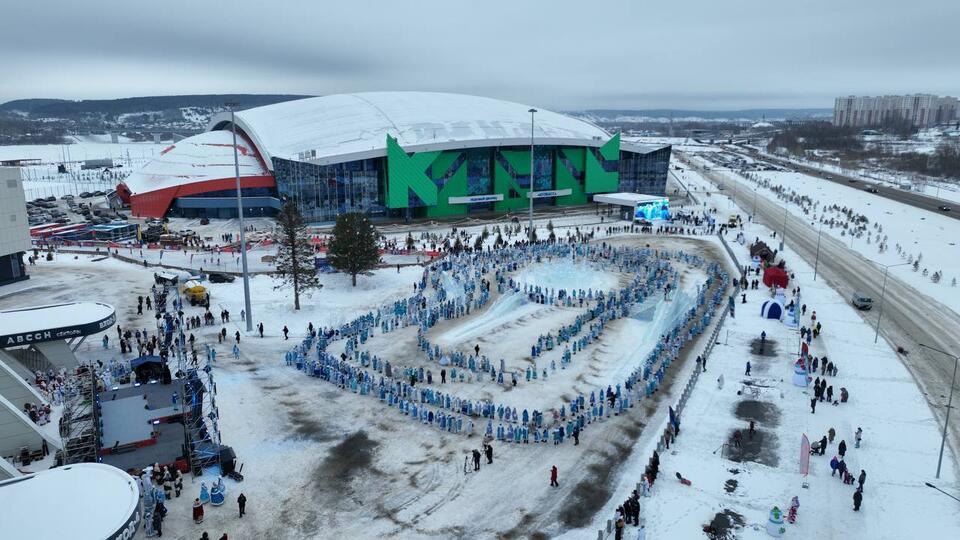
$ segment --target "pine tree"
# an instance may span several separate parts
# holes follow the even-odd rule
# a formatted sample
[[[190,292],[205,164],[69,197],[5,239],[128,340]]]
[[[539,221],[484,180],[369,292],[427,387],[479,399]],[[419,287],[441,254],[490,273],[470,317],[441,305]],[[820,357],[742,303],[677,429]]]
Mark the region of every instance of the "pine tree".
[[[378,233],[376,229],[367,217],[360,213],[345,213],[338,217],[332,233],[332,237],[329,245],[328,256],[333,267],[351,275],[352,285],[356,287],[356,278],[357,274],[376,268],[380,260],[377,243]]]
[[[410,251],[414,250],[416,245],[415,241],[412,235],[412,233],[408,232],[408,234],[406,238],[406,249]]]
[[[293,287],[294,296],[294,310],[300,310],[300,294],[308,295],[314,290],[322,287],[317,276],[314,261],[314,249],[310,242],[310,236],[299,210],[293,200],[287,200],[275,218],[277,226],[274,239],[278,245],[274,277],[282,282],[273,288]]]
[[[484,238],[481,234],[480,236],[477,236],[474,242],[474,246],[473,246],[476,251],[482,251],[483,247]]]

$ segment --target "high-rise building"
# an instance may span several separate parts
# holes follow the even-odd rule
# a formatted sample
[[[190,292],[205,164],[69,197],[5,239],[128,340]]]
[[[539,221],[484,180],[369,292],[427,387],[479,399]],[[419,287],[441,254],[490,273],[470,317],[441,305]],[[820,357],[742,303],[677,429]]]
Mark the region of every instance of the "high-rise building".
[[[957,98],[948,96],[942,97],[929,94],[914,94],[912,95],[861,96],[838,97],[835,101],[833,123],[837,126],[862,127],[871,127],[887,125],[907,121],[911,126],[921,128],[956,121],[960,110],[960,103]]]
[[[0,167],[0,285],[22,280],[28,278],[23,261],[24,252],[30,249],[30,241],[24,191],[21,178],[20,169],[15,167]]]

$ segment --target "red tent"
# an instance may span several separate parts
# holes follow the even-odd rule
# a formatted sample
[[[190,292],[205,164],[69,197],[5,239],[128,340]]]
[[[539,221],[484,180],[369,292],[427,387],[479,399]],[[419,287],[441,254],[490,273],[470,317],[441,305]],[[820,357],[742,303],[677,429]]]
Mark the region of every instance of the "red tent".
[[[768,287],[773,287],[775,286],[786,289],[789,280],[786,271],[778,267],[768,267],[764,269],[762,281]]]

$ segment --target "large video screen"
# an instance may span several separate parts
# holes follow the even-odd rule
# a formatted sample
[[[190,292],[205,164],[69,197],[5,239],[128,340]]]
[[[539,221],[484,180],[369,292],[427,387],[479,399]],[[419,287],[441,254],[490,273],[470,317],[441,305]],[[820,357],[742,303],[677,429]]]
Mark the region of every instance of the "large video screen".
[[[669,199],[665,198],[639,204],[635,210],[635,219],[649,221],[666,220],[670,220],[669,203]]]

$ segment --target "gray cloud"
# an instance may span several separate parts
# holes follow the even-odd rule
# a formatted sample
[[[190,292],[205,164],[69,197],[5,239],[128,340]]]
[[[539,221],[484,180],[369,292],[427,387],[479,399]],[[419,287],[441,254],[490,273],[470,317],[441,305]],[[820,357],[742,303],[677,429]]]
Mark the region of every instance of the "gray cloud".
[[[561,109],[612,107],[676,107],[704,109],[831,106],[833,96],[854,93],[930,92],[955,95],[960,87],[960,65],[954,43],[955,21],[960,20],[960,3],[950,0],[915,0],[907,7],[895,0],[774,2],[693,0],[660,4],[621,0],[588,3],[573,0],[507,1],[409,0],[405,2],[353,0],[349,2],[233,0],[170,0],[148,3],[111,0],[40,0],[5,6],[6,29],[0,35],[0,51],[8,74],[0,88],[0,101],[26,97],[109,98],[152,94],[233,92],[321,94],[390,89],[452,91],[485,95]]]

